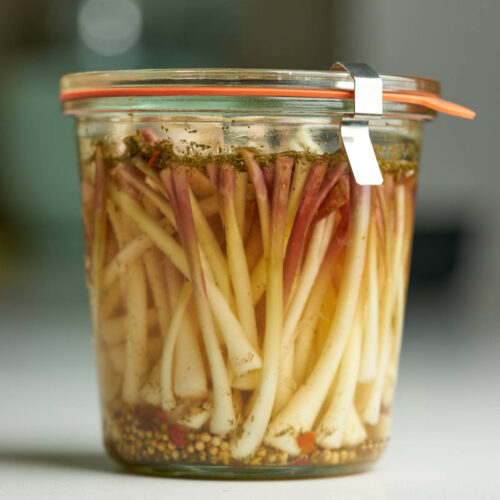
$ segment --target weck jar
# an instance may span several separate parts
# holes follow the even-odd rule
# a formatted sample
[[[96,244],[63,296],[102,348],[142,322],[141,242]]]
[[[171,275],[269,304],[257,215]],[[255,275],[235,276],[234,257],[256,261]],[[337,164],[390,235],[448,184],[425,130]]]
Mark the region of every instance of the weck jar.
[[[86,245],[85,259],[98,368],[105,445],[110,455],[131,470],[170,476],[238,478],[276,478],[326,476],[362,470],[379,457],[388,440],[398,368],[412,240],[422,123],[435,118],[436,110],[467,116],[468,111],[439,99],[439,84],[432,79],[380,75],[382,113],[363,118],[370,134],[366,141],[347,143],[340,130],[355,117],[356,88],[349,72],[221,69],[194,70],[141,70],[67,74],[61,80],[63,112],[76,118],[80,170],[82,213]],[[359,183],[355,174],[365,168],[356,154],[368,146],[373,154],[380,183]]]

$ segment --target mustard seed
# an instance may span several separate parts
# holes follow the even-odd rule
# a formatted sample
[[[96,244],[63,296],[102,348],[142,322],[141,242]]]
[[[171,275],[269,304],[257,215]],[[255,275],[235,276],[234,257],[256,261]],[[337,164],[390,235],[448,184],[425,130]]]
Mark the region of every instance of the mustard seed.
[[[220,437],[219,436],[215,436],[211,438],[211,441],[212,445],[217,447],[221,446],[222,441]]]

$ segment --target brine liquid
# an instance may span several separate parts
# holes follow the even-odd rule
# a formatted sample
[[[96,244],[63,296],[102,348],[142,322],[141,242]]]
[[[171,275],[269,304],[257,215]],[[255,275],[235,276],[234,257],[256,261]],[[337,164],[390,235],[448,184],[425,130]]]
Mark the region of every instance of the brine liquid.
[[[115,157],[97,140],[92,156],[82,162],[82,210],[86,240],[86,259],[99,370],[106,445],[113,456],[129,466],[167,467],[171,464],[221,465],[241,468],[327,466],[352,464],[374,460],[383,448],[388,437],[401,340],[413,224],[416,172],[404,164],[385,162],[382,186],[362,187],[355,184],[344,154],[316,155],[294,150],[266,156],[250,149],[218,157],[174,157],[167,144],[148,132],[124,140],[126,151]]]

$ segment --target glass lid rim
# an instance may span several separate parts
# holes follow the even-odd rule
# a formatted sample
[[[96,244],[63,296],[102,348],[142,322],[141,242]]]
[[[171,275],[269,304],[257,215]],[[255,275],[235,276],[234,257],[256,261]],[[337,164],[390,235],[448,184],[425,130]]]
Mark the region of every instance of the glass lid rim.
[[[302,88],[353,91],[354,83],[349,73],[342,71],[325,71],[274,69],[222,68],[176,68],[174,69],[143,69],[77,72],[65,74],[60,80],[60,90],[62,94],[92,89],[106,88],[165,87],[181,85],[188,87],[193,86],[217,86],[224,87],[241,86],[273,88]],[[393,93],[404,92],[424,93],[439,96],[440,92],[440,85],[437,80],[425,77],[391,74],[380,74],[384,91]]]

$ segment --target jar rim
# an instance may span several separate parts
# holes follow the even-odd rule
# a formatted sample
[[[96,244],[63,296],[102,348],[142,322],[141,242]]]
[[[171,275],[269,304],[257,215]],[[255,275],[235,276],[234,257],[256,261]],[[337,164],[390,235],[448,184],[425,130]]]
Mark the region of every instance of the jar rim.
[[[270,87],[305,88],[340,90],[352,91],[354,86],[352,78],[346,71],[320,71],[276,69],[198,68],[179,68],[177,69],[144,69],[78,72],[66,74],[61,78],[60,87],[61,92],[104,87],[124,87],[128,88],[142,86],[201,85],[237,85]],[[391,92],[408,91],[439,95],[440,86],[438,81],[430,78],[401,75],[385,75],[380,75],[383,83],[383,90]]]
[[[84,99],[123,97],[139,97],[193,96],[200,97],[233,96],[274,98],[331,99],[352,100],[354,91],[354,82],[349,73],[342,71],[312,71],[306,70],[198,68],[196,69],[158,69],[99,71],[72,73],[64,75],[60,81],[60,98],[63,103]],[[422,107],[422,113],[427,119],[435,116],[428,110],[439,111],[469,118],[473,118],[473,112],[455,104],[439,99],[440,85],[437,80],[423,77],[380,74],[383,86],[383,100]],[[129,106],[133,109],[132,101]]]

